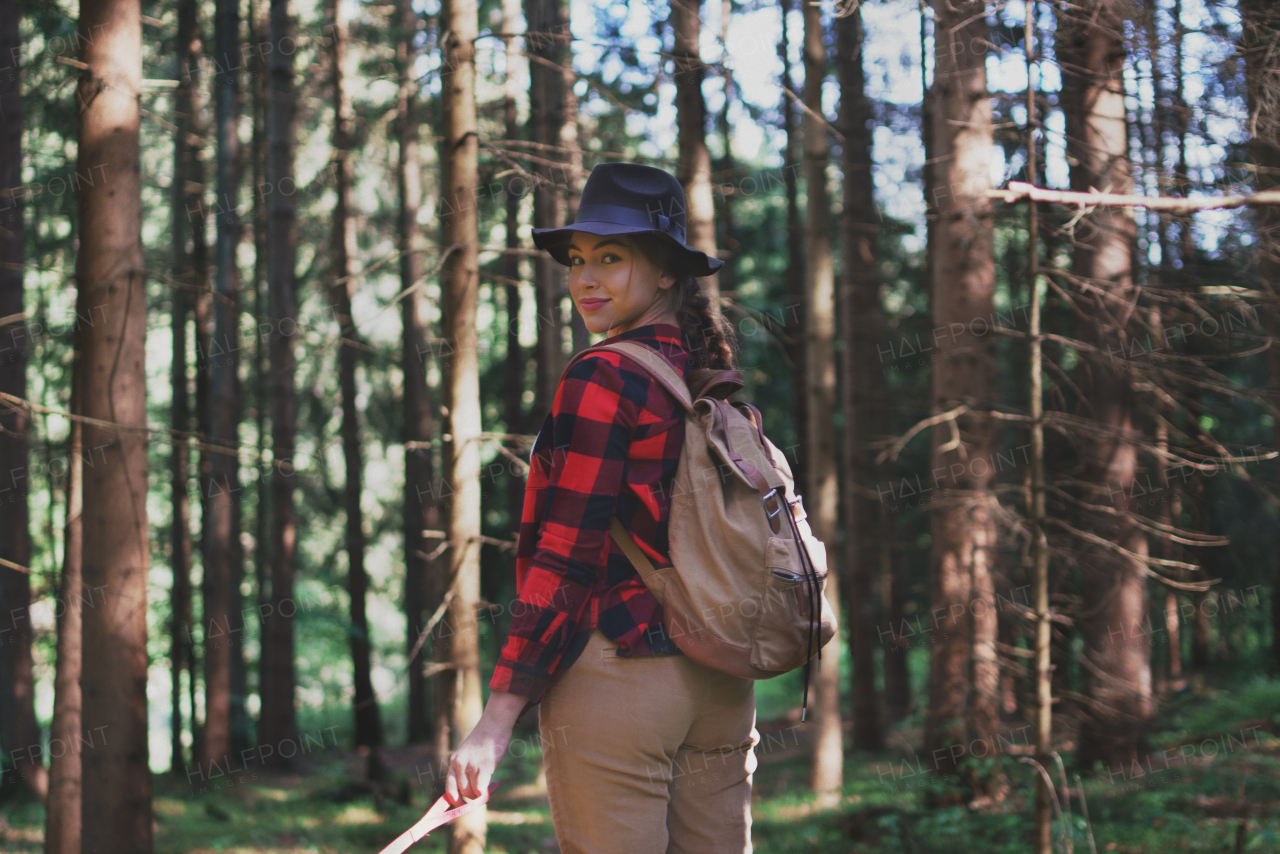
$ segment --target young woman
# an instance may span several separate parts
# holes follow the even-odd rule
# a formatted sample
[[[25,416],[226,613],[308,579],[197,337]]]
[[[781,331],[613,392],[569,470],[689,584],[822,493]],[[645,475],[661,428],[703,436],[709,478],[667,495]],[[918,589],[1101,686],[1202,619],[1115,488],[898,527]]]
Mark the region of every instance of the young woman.
[[[445,796],[454,806],[485,791],[523,711],[540,702],[540,730],[553,823],[563,854],[742,854],[750,851],[750,793],[757,737],[753,683],[694,663],[665,635],[661,607],[608,532],[615,514],[656,567],[668,565],[668,500],[684,437],[684,411],[675,399],[630,358],[604,349],[577,360],[563,377],[534,446],[517,549],[518,600],[513,606],[511,631],[496,666],[482,718],[451,758]],[[713,273],[723,263],[685,245],[683,190],[676,179],[662,170],[636,164],[605,163],[591,171],[573,225],[534,231],[535,243],[569,268],[570,294],[589,331],[653,347],[687,378],[697,368],[732,368],[735,356],[732,332],[711,308],[695,277]]]

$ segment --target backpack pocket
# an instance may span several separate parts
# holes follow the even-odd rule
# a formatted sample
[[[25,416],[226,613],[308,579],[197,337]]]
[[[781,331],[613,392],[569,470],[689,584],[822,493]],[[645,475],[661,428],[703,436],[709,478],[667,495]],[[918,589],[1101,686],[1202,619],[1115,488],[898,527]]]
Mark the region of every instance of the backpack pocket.
[[[765,564],[758,602],[759,616],[752,638],[750,664],[762,670],[784,672],[803,665],[808,658],[808,642],[810,638],[810,612],[815,604],[821,609],[826,578],[825,566],[821,566],[816,576],[805,576],[796,540],[771,536],[767,543]],[[813,617],[814,634],[820,634],[820,618],[822,614],[820,609]],[[821,638],[814,637],[815,646],[821,643]]]

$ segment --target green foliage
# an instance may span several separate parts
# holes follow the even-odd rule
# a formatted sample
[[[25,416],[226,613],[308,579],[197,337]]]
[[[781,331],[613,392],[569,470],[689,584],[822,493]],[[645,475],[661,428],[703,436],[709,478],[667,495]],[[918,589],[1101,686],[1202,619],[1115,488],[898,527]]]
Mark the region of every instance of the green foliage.
[[[833,854],[953,854],[972,851],[1023,854],[1031,848],[1033,779],[1027,765],[1006,767],[1011,784],[1002,801],[977,809],[960,806],[930,808],[924,803],[928,789],[901,775],[903,756],[855,753],[846,758],[845,785],[835,798],[823,799],[808,792],[808,759],[803,728],[761,744],[754,781],[753,840],[759,854],[826,852]],[[413,804],[399,804],[390,796],[380,803],[356,781],[361,760],[324,736],[324,749],[313,749],[294,773],[283,775],[252,768],[195,785],[169,776],[154,777],[157,854],[254,849],[263,853],[309,850],[362,854],[379,849],[415,821],[427,807],[431,778],[421,749],[391,751],[392,793],[405,785]],[[1097,850],[1137,854],[1233,851],[1241,829],[1245,852],[1274,852],[1280,835],[1280,817],[1271,806],[1280,800],[1280,741],[1263,733],[1247,750],[1197,756],[1176,767],[1114,777],[1094,774],[1083,781]],[[511,752],[498,772],[503,784],[490,810],[488,851],[521,854],[546,851],[555,835],[544,797],[527,793],[542,759],[535,732],[520,727],[515,734],[522,747]],[[1181,732],[1210,737],[1255,712],[1275,712],[1280,682],[1259,680],[1231,695],[1220,691],[1185,704],[1164,721]],[[0,839],[13,854],[39,853],[43,812],[38,804],[9,802],[0,807]],[[1077,793],[1072,793],[1071,822],[1075,852],[1088,851],[1087,828]],[[439,830],[414,851],[444,852],[447,833]]]

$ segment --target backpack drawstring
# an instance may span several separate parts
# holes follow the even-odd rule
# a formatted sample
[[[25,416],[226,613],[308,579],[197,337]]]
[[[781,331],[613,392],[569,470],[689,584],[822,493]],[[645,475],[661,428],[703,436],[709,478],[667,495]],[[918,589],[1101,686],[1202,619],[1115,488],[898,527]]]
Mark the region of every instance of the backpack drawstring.
[[[807,697],[811,671],[812,651],[814,643],[815,623],[815,609],[820,606],[820,598],[815,600],[815,596],[820,597],[817,585],[817,574],[795,519],[791,503],[787,501],[784,490],[783,499],[786,510],[785,514],[797,546],[808,588],[807,593],[809,601],[808,627],[802,703],[802,714],[801,721],[805,722],[807,718]],[[818,662],[821,662],[821,645],[817,651]]]

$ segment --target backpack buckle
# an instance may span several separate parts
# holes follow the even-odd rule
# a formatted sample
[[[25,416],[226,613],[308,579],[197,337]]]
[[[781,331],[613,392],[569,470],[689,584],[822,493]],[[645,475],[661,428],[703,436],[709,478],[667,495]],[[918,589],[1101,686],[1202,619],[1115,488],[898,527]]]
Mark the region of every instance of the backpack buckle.
[[[779,489],[775,488],[761,497],[769,519],[771,520],[781,512],[786,503],[782,497],[778,495]],[[773,498],[777,506],[771,512],[769,509],[769,498]]]

